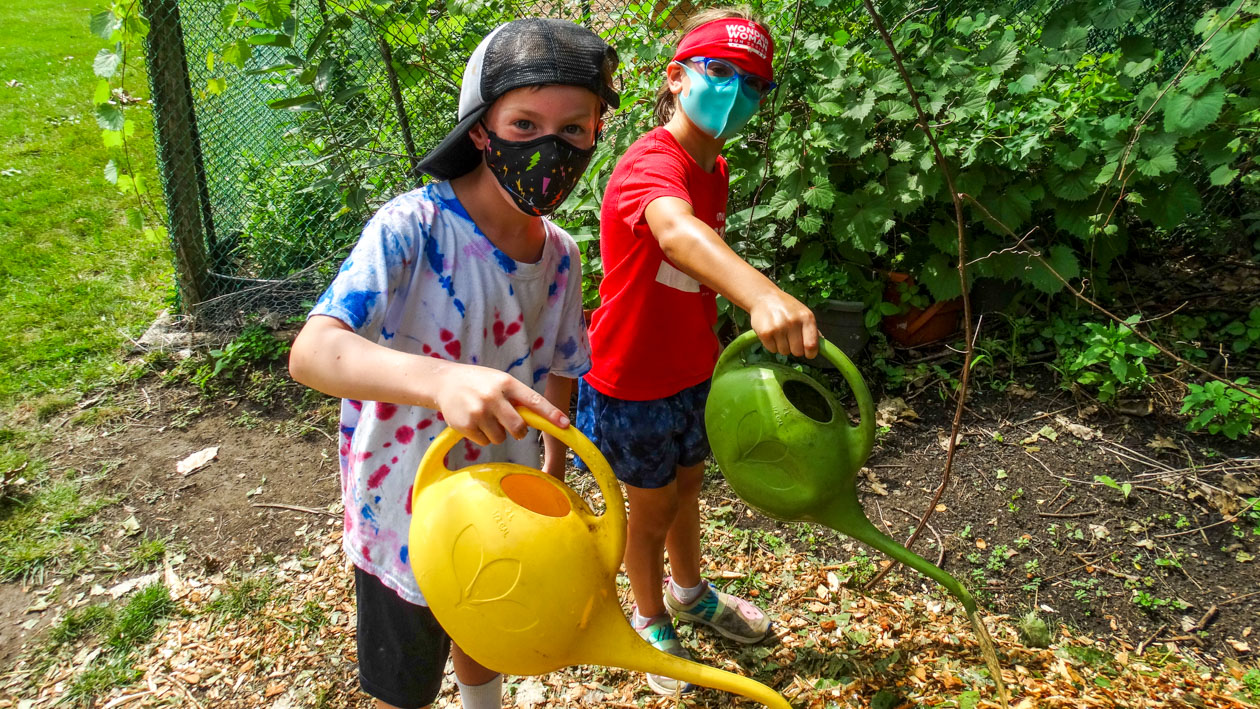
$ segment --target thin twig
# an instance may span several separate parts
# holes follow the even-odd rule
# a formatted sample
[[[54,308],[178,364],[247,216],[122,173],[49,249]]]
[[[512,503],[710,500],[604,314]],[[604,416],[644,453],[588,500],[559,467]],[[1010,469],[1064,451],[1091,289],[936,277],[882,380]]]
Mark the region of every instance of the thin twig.
[[[958,438],[968,392],[971,366],[977,332],[973,334],[972,310],[966,271],[967,258],[965,224],[962,199],[957,189],[947,161],[936,140],[929,117],[923,108],[918,93],[895,44],[872,0],[863,0],[863,5],[891,55],[905,86],[918,119],[918,126],[925,136],[933,152],[935,163],[945,182],[954,208],[958,252],[957,267],[963,310],[965,352],[945,463],[941,475],[941,480],[933,497],[905,545],[909,549],[918,538],[948,485],[958,445]],[[891,567],[884,567],[864,587],[870,589],[886,575]],[[1003,706],[1007,699],[1004,686],[998,681]]]
[[[1139,643],[1135,650],[1135,656],[1141,656],[1146,647],[1164,632],[1168,628],[1168,624],[1163,624],[1153,633],[1148,637]]]
[[[1035,513],[1040,517],[1051,518],[1076,518],[1092,516],[1099,514],[1102,510],[1091,511],[1072,513],[1045,513],[1039,512]]]
[[[1260,596],[1260,591],[1256,591],[1250,593],[1224,600],[1217,605],[1221,606],[1230,605],[1259,596]]]
[[[250,507],[259,508],[270,508],[295,511],[299,512],[329,516],[335,518],[341,517],[340,515],[324,510],[300,506],[277,503],[252,503]]]

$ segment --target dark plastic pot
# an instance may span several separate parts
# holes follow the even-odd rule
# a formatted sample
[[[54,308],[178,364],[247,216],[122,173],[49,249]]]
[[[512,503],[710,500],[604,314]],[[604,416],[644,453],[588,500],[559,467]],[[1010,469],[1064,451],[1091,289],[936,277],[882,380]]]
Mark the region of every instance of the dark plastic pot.
[[[864,320],[865,307],[863,303],[854,301],[827,300],[817,307],[815,312],[817,325],[821,335],[836,346],[851,359],[856,360],[865,348],[869,337]],[[828,369],[834,368],[833,364],[819,356],[810,364]]]

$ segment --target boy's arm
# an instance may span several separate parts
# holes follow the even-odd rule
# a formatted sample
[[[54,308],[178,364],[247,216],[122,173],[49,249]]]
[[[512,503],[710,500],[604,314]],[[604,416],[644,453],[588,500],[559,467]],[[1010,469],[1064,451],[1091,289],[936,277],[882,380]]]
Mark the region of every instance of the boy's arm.
[[[509,434],[519,440],[528,433],[528,427],[515,409],[519,404],[529,408],[562,428],[569,425],[568,417],[539,394],[507,373],[493,369],[404,353],[373,343],[359,335],[342,321],[330,316],[316,315],[307,321],[291,347],[289,370],[295,380],[332,396],[419,406],[440,411],[447,424],[477,444],[501,443]]]
[[[559,440],[549,434],[543,433],[544,454],[543,459],[543,471],[563,482],[565,478],[567,446]],[[565,413],[569,412],[574,380],[554,374],[549,374],[545,385],[544,396],[553,406]]]
[[[715,231],[696,216],[690,204],[676,197],[658,197],[650,202],[644,212],[647,223],[667,258],[683,272],[714,290],[750,314],[751,325],[765,347],[773,352],[814,358],[818,351],[818,333],[813,313],[803,304],[777,287],[774,283],[742,259]]]

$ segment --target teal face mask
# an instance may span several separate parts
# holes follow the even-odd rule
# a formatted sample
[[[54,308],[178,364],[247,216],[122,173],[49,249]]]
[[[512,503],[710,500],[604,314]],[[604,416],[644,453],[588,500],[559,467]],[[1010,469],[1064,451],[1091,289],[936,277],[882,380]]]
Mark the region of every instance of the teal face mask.
[[[760,105],[760,97],[751,97],[743,87],[743,82],[737,77],[721,80],[697,72],[684,63],[683,67],[690,79],[690,93],[679,93],[680,106],[688,118],[705,133],[715,138],[725,140],[734,136],[745,126]]]

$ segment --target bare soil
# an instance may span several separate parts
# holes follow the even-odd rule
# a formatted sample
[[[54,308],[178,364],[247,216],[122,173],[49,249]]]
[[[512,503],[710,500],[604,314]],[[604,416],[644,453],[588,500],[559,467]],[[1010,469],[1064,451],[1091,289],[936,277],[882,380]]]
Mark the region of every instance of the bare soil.
[[[1159,415],[1127,416],[1079,406],[1068,393],[1035,376],[1003,393],[980,383],[970,401],[953,478],[915,550],[960,578],[991,612],[1020,616],[1034,607],[1050,623],[1134,646],[1149,642],[1180,643],[1212,658],[1254,661],[1244,647],[1259,645],[1252,629],[1260,627],[1260,596],[1255,595],[1260,537],[1255,521],[1228,521],[1259,482],[1257,437],[1238,442],[1184,433],[1181,421]],[[272,555],[296,554],[306,529],[339,524],[340,510],[335,431],[335,401],[314,398],[295,385],[240,381],[229,393],[211,397],[150,378],[119,395],[131,404],[126,420],[92,428],[70,426],[44,453],[58,469],[106,469],[95,490],[120,497],[97,516],[102,556],[121,556],[147,536],[161,537],[207,574],[262,563]],[[954,411],[933,385],[906,401],[919,418],[906,414],[881,436],[861,483],[868,516],[903,540],[939,483],[944,454],[941,441]],[[718,477],[705,486],[705,511],[730,508],[734,526],[765,530],[811,556],[847,562],[858,549],[832,532],[773,522],[749,513]],[[0,666],[6,666],[64,607],[28,612],[42,584],[0,584]],[[100,569],[62,577],[61,600],[116,582],[117,575]],[[207,446],[220,446],[216,460],[187,476],[176,472],[176,461]],[[902,592],[927,586],[917,575],[901,572],[891,577]],[[1129,496],[1095,481],[1097,475],[1132,484]],[[1083,441],[1062,422],[1089,428],[1097,437]],[[1135,603],[1139,590],[1155,601]],[[127,528],[133,515],[143,533]]]

